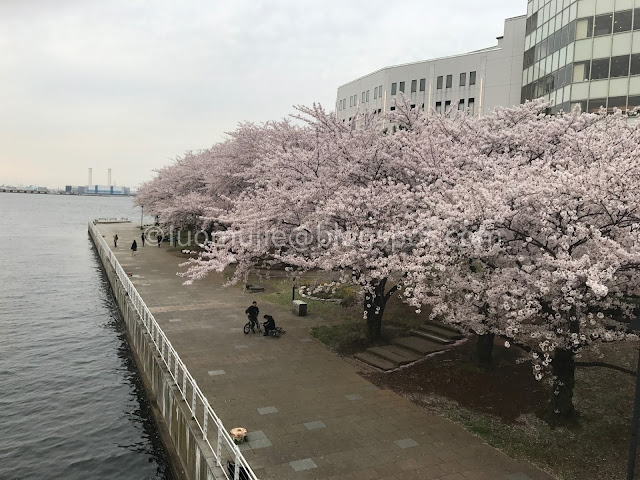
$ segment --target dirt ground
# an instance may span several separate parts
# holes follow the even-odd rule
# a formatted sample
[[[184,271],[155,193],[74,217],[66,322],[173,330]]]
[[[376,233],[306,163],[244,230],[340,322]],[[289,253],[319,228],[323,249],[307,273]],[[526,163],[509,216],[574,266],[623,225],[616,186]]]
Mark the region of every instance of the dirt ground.
[[[421,361],[389,373],[370,373],[365,376],[377,385],[407,395],[415,393],[437,395],[455,401],[462,407],[496,416],[507,422],[513,422],[521,415],[529,413],[543,415],[548,396],[548,390],[543,383],[536,381],[531,372],[531,364],[526,362],[517,364],[517,360],[523,355],[516,348],[506,348],[496,341],[493,367],[487,370],[476,366],[471,361],[474,345],[472,341],[468,341],[463,344],[427,358]]]

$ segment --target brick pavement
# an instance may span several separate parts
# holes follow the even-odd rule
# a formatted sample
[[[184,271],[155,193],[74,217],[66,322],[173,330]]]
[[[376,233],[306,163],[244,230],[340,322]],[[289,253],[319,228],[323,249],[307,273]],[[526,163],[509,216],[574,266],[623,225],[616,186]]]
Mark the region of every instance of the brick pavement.
[[[222,288],[222,275],[213,274],[191,286],[182,286],[183,279],[175,274],[184,258],[165,243],[159,249],[153,242],[141,247],[139,228],[132,224],[98,225],[125,271],[133,273],[131,279],[226,427],[243,426],[249,430],[248,442],[241,447],[248,462],[260,479],[421,480],[550,480],[554,478],[527,463],[513,460],[445,418],[431,414],[391,391],[379,389],[358,375],[356,367],[328,351],[321,343],[309,336],[312,317],[296,317],[282,307],[258,302],[262,313],[271,313],[288,332],[278,339],[254,334],[244,335],[241,330],[246,320],[244,310],[256,297],[237,288]],[[134,258],[129,249],[134,238],[138,241],[138,253]],[[115,232],[120,238],[119,247],[114,249],[110,240]]]

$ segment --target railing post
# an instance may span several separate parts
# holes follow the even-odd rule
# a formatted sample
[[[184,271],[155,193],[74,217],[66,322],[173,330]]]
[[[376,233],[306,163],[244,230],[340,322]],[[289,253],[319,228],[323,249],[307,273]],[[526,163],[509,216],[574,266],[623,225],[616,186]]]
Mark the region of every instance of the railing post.
[[[203,404],[203,412],[204,410],[203,419],[203,439],[207,440],[208,434],[208,409],[206,404]]]
[[[222,430],[221,425],[216,422],[216,424],[218,431],[217,439],[216,456],[217,465],[220,467],[222,466],[221,461],[222,438]]]
[[[237,452],[236,450],[234,459],[235,463],[234,480],[239,480],[240,463],[238,457],[238,450]]]
[[[184,401],[187,402],[186,387],[186,379],[187,381],[186,374],[186,368],[183,364],[182,372],[183,378],[183,385],[182,392]]]
[[[194,418],[196,415],[196,390],[195,381],[192,377],[190,380],[192,391],[192,405],[191,407]]]

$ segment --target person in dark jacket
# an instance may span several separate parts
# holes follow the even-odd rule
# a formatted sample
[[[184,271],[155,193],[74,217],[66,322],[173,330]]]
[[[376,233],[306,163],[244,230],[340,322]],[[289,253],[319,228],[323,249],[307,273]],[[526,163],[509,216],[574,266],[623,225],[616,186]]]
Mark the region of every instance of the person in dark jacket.
[[[275,321],[273,317],[269,315],[264,315],[265,322],[263,322],[264,332],[264,336],[267,336],[271,330],[274,330],[276,326]]]
[[[146,238],[144,231],[141,235],[142,246],[144,247],[145,246],[145,242]]]
[[[132,256],[135,256],[137,249],[137,244],[136,240],[133,240],[133,242],[131,246],[132,254]]]
[[[259,329],[258,321],[259,309],[256,301],[254,301],[251,306],[250,306],[246,309],[245,314],[247,314],[251,323],[251,328],[254,333],[255,333],[255,328],[253,327],[258,326]]]
[[[157,237],[158,247],[162,246],[161,245],[162,239],[163,241],[163,236],[160,234],[158,234]]]

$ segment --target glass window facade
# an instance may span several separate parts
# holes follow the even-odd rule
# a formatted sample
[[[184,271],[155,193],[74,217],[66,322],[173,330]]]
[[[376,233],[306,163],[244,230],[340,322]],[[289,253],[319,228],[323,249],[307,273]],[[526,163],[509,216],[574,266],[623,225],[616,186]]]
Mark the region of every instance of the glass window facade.
[[[640,8],[632,8],[639,3],[625,1],[615,2],[607,0],[529,0],[525,31],[525,49],[523,63],[521,101],[542,98],[553,103],[552,114],[578,106],[587,111],[599,111],[601,106],[610,111],[634,107],[638,102],[640,91],[633,90],[640,82],[636,80],[626,81],[622,79],[640,74],[640,53],[636,54],[639,44],[630,32],[640,29]]]

